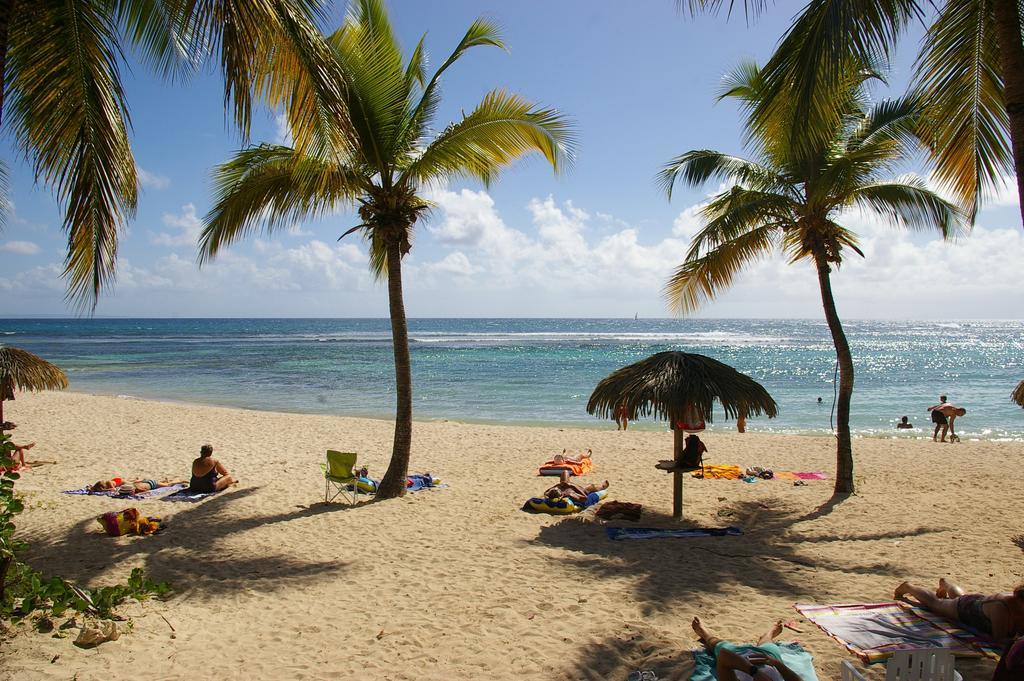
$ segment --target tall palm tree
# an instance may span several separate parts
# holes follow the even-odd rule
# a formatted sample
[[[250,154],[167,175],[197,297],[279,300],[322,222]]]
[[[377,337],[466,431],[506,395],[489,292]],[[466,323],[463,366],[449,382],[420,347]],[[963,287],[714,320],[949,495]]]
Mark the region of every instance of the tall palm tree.
[[[121,79],[125,50],[131,47],[164,77],[185,77],[210,57],[218,59],[225,78],[225,104],[244,136],[248,136],[253,100],[258,97],[313,126],[317,118],[344,118],[329,53],[315,22],[324,16],[321,0],[0,0],[0,119],[10,129],[22,153],[31,161],[36,176],[53,189],[64,210],[64,228],[69,238],[64,273],[68,281],[68,299],[93,310],[101,293],[114,278],[120,231],[136,210],[138,178],[129,139],[130,118]],[[338,136],[330,141],[341,146],[345,141]],[[304,145],[311,143],[308,136],[297,141]]]
[[[377,498],[390,498],[404,494],[410,453],[412,425],[412,386],[401,260],[410,251],[413,228],[429,205],[422,195],[424,183],[469,176],[489,183],[505,165],[530,152],[538,152],[558,171],[567,160],[571,150],[570,126],[555,110],[539,108],[515,94],[497,90],[486,95],[473,111],[435,135],[429,126],[439,104],[439,78],[469,49],[478,46],[504,47],[494,25],[483,19],[473,22],[453,52],[427,80],[423,38],[405,60],[381,0],[359,0],[353,4],[345,24],[328,39],[345,79],[342,95],[357,139],[348,154],[331,156],[280,145],[261,145],[244,150],[215,170],[215,206],[208,212],[200,246],[200,262],[208,260],[230,243],[262,227],[268,232],[297,218],[327,214],[341,204],[357,205],[361,223],[341,236],[360,230],[368,243],[371,271],[387,282],[395,364],[397,403],[393,450],[390,465],[378,489]],[[295,134],[308,134],[299,127]]]
[[[838,428],[836,494],[854,492],[852,448],[848,421],[855,376],[851,352],[833,297],[830,273],[841,265],[848,249],[862,256],[855,234],[840,223],[844,209],[859,208],[873,212],[896,226],[921,230],[937,229],[947,239],[962,220],[957,208],[927,188],[920,178],[879,179],[894,170],[915,144],[913,134],[920,108],[917,99],[907,98],[868,105],[864,86],[870,73],[848,67],[844,79],[830,90],[835,102],[804,122],[814,143],[794,144],[788,135],[765,136],[754,120],[766,94],[762,73],[754,64],[744,64],[727,78],[721,97],[739,98],[745,107],[749,148],[755,153],[754,161],[711,150],[690,150],[665,165],[658,178],[670,195],[677,180],[696,188],[710,180],[733,182],[734,186],[714,196],[702,213],[706,223],[693,239],[685,259],[668,281],[665,291],[671,306],[682,313],[692,312],[727,288],[746,265],[779,250],[792,262],[807,261],[815,266],[825,316],[836,350],[840,376],[837,409]]]
[[[774,107],[788,108],[788,101],[795,98],[799,105],[789,128],[794,139],[804,139],[801,120],[815,107],[830,106],[817,84],[835,78],[850,54],[863,61],[888,56],[909,22],[933,16],[918,54],[914,87],[920,93],[928,114],[920,120],[921,131],[936,161],[936,176],[958,196],[972,221],[985,193],[997,187],[1006,173],[1016,173],[1021,215],[1024,222],[1024,7],[1019,0],[809,0],[764,68],[769,95],[762,104],[759,119],[763,122]],[[693,11],[733,8],[737,0],[676,0]],[[755,14],[766,7],[768,0],[743,0],[748,14]]]

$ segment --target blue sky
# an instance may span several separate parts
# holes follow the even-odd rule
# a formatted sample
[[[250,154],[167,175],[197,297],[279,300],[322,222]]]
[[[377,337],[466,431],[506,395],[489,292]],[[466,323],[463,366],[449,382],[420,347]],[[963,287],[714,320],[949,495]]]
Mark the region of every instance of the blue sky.
[[[742,153],[740,118],[734,105],[712,101],[722,76],[742,59],[765,59],[789,23],[795,4],[782,3],[748,25],[743,16],[690,18],[676,11],[674,0],[626,3],[603,0],[522,0],[514,3],[476,0],[390,0],[391,16],[407,49],[425,32],[433,65],[443,60],[471,21],[482,13],[499,21],[510,52],[478,47],[446,74],[438,130],[473,107],[491,88],[506,88],[567,113],[576,123],[579,150],[572,170],[556,178],[538,158],[517,164],[488,190],[470,181],[429,191],[438,208],[418,229],[413,254],[405,260],[406,309],[410,316],[669,317],[660,289],[698,226],[697,207],[716,187],[678,190],[670,204],[652,179],[660,166],[679,153],[697,147]],[[183,85],[162,83],[144,67],[131,64],[124,74],[133,122],[133,147],[143,180],[138,213],[122,239],[117,282],[100,301],[96,314],[120,316],[387,316],[386,290],[367,274],[365,246],[358,238],[335,239],[357,221],[347,212],[235,245],[200,270],[195,263],[195,237],[210,206],[210,168],[228,158],[241,142],[224,115],[221,81],[213,69]],[[904,234],[859,214],[846,219],[862,236],[867,259],[852,260],[833,278],[839,312],[849,318],[1024,318],[1024,301],[1015,289],[1024,243],[1013,191],[995,196],[970,237],[949,245],[929,236]],[[6,277],[0,283],[0,315],[71,315],[60,276],[65,250],[60,210],[49,191],[37,184],[6,138],[4,155],[11,165],[14,215],[0,239]],[[735,288],[699,312],[706,317],[821,317],[814,271],[770,259],[744,272]],[[896,93],[906,84],[920,31],[908,35],[889,78]],[[264,112],[254,126],[253,141],[280,140],[281,129],[273,112]],[[339,24],[345,4],[335,5],[332,24]]]

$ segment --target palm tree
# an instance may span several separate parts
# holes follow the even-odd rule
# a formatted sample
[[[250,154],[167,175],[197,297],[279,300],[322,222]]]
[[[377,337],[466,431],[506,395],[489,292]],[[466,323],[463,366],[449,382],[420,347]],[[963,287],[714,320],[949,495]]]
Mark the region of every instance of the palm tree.
[[[769,95],[761,105],[760,120],[774,107],[788,108],[788,101],[795,98],[798,104],[789,132],[797,140],[804,138],[801,121],[815,107],[829,105],[817,84],[835,78],[850,55],[864,61],[888,56],[910,21],[923,21],[931,8],[936,12],[921,45],[916,64],[915,89],[920,93],[928,114],[920,120],[921,131],[936,161],[936,177],[958,196],[972,221],[984,194],[998,186],[1005,174],[1016,172],[1021,214],[1024,222],[1024,8],[1018,0],[946,0],[940,3],[921,0],[809,0],[763,69]],[[721,9],[726,0],[676,0],[693,11]],[[768,4],[766,0],[743,0],[748,14],[756,14]],[[736,0],[728,0],[730,11]]]
[[[567,121],[554,110],[538,108],[519,96],[498,90],[487,94],[473,111],[434,136],[429,126],[439,103],[439,78],[469,49],[478,46],[504,47],[493,24],[481,18],[474,22],[451,54],[427,80],[423,38],[405,60],[381,0],[357,0],[344,25],[328,39],[344,76],[343,98],[356,134],[355,144],[346,155],[325,155],[269,143],[244,150],[215,170],[215,207],[208,213],[200,245],[200,262],[213,258],[221,248],[262,226],[269,232],[295,219],[326,214],[343,204],[356,205],[361,223],[341,236],[360,230],[368,243],[371,271],[387,283],[395,362],[397,403],[393,450],[390,465],[378,489],[377,498],[390,498],[404,494],[410,453],[412,424],[412,387],[406,315],[404,306],[401,259],[410,251],[412,230],[429,205],[421,194],[424,183],[470,176],[489,183],[505,165],[532,151],[540,152],[556,171],[568,160],[572,138]]]
[[[53,189],[64,210],[64,228],[69,238],[64,274],[68,281],[68,299],[93,310],[101,292],[114,278],[120,231],[136,210],[138,178],[129,139],[130,120],[120,74],[126,47],[132,47],[164,77],[185,77],[210,56],[218,58],[225,78],[225,102],[244,137],[248,135],[253,99],[258,96],[274,107],[285,107],[290,116],[313,120],[328,113],[343,118],[328,51],[314,22],[323,17],[322,0],[269,0],[258,2],[213,0],[0,0],[0,119],[10,129],[20,149],[33,164],[35,176]]]
[[[740,99],[746,110],[748,146],[757,155],[754,161],[711,150],[688,151],[667,164],[658,177],[670,195],[677,180],[696,188],[713,179],[736,183],[714,197],[702,212],[706,225],[695,235],[685,259],[667,283],[665,291],[671,306],[684,314],[694,311],[729,286],[745,265],[779,250],[792,262],[809,261],[816,269],[825,316],[836,350],[840,374],[837,411],[838,432],[836,493],[853,493],[854,487],[849,417],[854,378],[852,355],[833,298],[830,273],[841,265],[847,248],[862,256],[855,234],[838,222],[844,210],[855,207],[872,211],[895,225],[918,230],[938,229],[947,239],[962,220],[957,208],[927,188],[920,178],[879,179],[904,159],[915,142],[912,134],[921,108],[915,98],[885,101],[869,107],[864,89],[870,72],[848,68],[844,79],[833,88],[834,105],[818,110],[818,117],[803,121],[815,144],[792,144],[790,136],[766,137],[754,122],[766,92],[762,73],[754,64],[744,64],[727,78],[722,96]]]

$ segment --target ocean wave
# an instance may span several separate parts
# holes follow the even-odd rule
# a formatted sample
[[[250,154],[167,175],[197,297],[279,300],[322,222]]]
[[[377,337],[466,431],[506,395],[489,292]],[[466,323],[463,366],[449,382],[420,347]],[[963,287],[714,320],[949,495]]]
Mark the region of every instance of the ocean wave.
[[[437,332],[415,333],[410,336],[411,341],[421,343],[457,343],[502,344],[516,343],[531,344],[568,342],[583,343],[589,342],[604,343],[682,343],[704,345],[740,345],[777,344],[794,341],[791,337],[762,335],[734,332],[542,332],[471,332],[463,333]]]

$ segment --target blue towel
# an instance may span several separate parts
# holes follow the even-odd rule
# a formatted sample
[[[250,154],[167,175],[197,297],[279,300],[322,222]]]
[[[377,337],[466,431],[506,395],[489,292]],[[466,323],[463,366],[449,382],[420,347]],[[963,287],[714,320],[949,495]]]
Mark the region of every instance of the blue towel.
[[[698,528],[676,529],[646,528],[626,528],[606,527],[608,538],[614,540],[635,539],[672,538],[683,538],[717,536],[734,536],[742,534],[742,530],[737,527],[732,526],[723,528]]]
[[[725,647],[730,650],[744,656],[750,653],[758,653],[774,657],[780,660],[804,681],[818,681],[813,666],[813,658],[797,643],[768,643],[760,645],[738,645],[724,642],[715,647]],[[713,656],[705,650],[693,651],[695,667],[689,681],[717,681],[715,674],[715,661]]]

